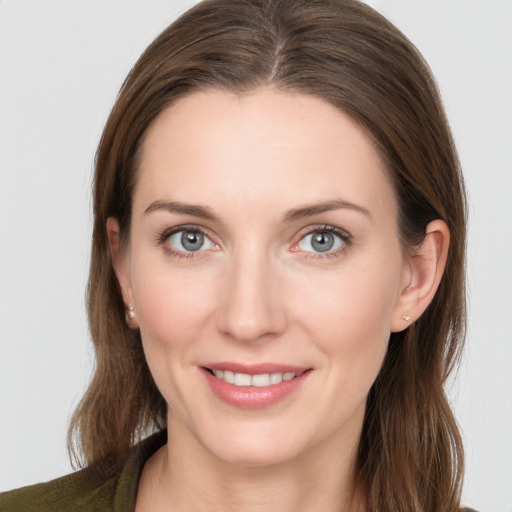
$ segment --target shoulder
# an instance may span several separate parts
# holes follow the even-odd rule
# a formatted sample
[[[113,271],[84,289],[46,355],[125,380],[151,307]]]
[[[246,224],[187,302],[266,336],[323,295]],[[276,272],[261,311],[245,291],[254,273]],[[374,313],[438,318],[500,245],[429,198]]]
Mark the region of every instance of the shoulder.
[[[96,485],[87,475],[87,471],[83,470],[48,482],[20,488],[0,494],[0,512],[39,512],[50,511],[54,512],[67,511],[107,511],[114,510],[113,506],[116,484],[114,479]]]
[[[17,489],[0,494],[0,512],[43,512],[47,511],[56,512],[110,512],[119,511],[128,512],[134,510],[138,484],[143,466],[150,456],[167,441],[167,430],[162,430],[150,436],[134,446],[119,476],[99,482],[91,478],[91,472],[85,469],[51,481]]]

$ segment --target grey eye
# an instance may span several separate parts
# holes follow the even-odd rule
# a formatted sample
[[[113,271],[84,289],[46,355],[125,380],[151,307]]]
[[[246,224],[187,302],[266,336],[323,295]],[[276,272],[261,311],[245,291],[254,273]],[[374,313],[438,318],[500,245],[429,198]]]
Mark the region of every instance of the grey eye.
[[[299,242],[298,246],[302,251],[323,253],[335,250],[341,247],[344,242],[340,236],[334,233],[327,231],[316,231],[307,235]]]
[[[203,247],[204,241],[204,235],[198,232],[184,231],[181,237],[181,243],[184,248],[189,251],[197,251]]]
[[[200,231],[189,229],[185,229],[178,231],[171,235],[168,240],[169,245],[179,252],[197,252],[206,250],[217,247],[206,235]]]
[[[330,233],[314,233],[312,237],[311,244],[313,248],[319,252],[325,252],[331,250],[334,245],[335,239],[334,241],[334,236]]]

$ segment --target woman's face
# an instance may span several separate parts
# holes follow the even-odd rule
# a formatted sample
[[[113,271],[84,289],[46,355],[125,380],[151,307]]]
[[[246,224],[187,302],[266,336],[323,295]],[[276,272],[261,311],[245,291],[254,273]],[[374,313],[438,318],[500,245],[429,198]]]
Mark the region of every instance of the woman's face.
[[[220,91],[197,92],[178,101],[159,116],[146,134],[134,197],[131,233],[128,247],[117,269],[125,300],[134,306],[150,371],[169,408],[169,428],[182,442],[226,461],[254,465],[290,460],[321,447],[355,447],[361,431],[366,398],[383,362],[391,330],[401,316],[400,295],[410,278],[397,233],[397,202],[380,157],[365,133],[349,118],[319,98],[264,89],[239,97]]]

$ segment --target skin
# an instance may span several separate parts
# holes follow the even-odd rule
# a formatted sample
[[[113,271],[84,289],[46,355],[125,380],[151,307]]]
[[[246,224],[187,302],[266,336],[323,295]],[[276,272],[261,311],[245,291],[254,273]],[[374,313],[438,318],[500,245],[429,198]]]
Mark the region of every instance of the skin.
[[[321,511],[347,509],[349,501],[364,510],[364,498],[353,493],[353,468],[364,415],[366,398],[384,360],[390,332],[402,330],[419,317],[434,295],[444,267],[449,239],[447,227],[439,220],[430,224],[422,246],[404,252],[398,238],[396,197],[381,158],[365,132],[347,116],[325,102],[314,97],[264,88],[240,97],[216,90],[193,93],[172,105],[159,115],[146,133],[134,197],[131,232],[127,245],[121,244],[117,219],[109,219],[107,226],[114,263],[126,304],[133,305],[136,315],[130,326],[140,329],[149,368],[168,405],[169,442],[147,462],[141,479],[136,510],[240,510]],[[295,392],[269,407],[250,411],[222,402],[209,388],[201,368],[213,361],[282,363],[310,368],[308,377]],[[185,225],[201,229],[208,238],[202,250],[187,253],[180,244],[180,236],[166,237],[167,230]],[[320,254],[311,243],[311,232],[324,232],[327,225],[343,230],[332,251]],[[170,202],[204,207],[215,216],[207,219],[195,212],[171,211],[161,205]],[[292,210],[337,201],[326,211],[290,216]]]

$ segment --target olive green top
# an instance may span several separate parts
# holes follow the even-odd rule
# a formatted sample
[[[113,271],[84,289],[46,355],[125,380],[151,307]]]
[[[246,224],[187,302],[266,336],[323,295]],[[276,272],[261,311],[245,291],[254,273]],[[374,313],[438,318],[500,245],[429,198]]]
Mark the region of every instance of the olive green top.
[[[138,485],[142,470],[148,458],[166,443],[168,433],[164,430],[149,437],[134,447],[119,477],[110,479],[100,484],[96,484],[88,478],[86,470],[82,470],[46,483],[42,483],[6,492],[0,494],[0,512],[134,512]],[[476,512],[471,509],[465,508],[460,512]]]
[[[88,478],[86,470],[82,470],[54,480],[6,492],[0,494],[0,512],[93,512],[134,512],[138,485],[143,466],[150,456],[158,450],[167,440],[167,432],[164,430],[149,437],[134,447],[119,477],[112,478],[100,484],[96,484]]]

